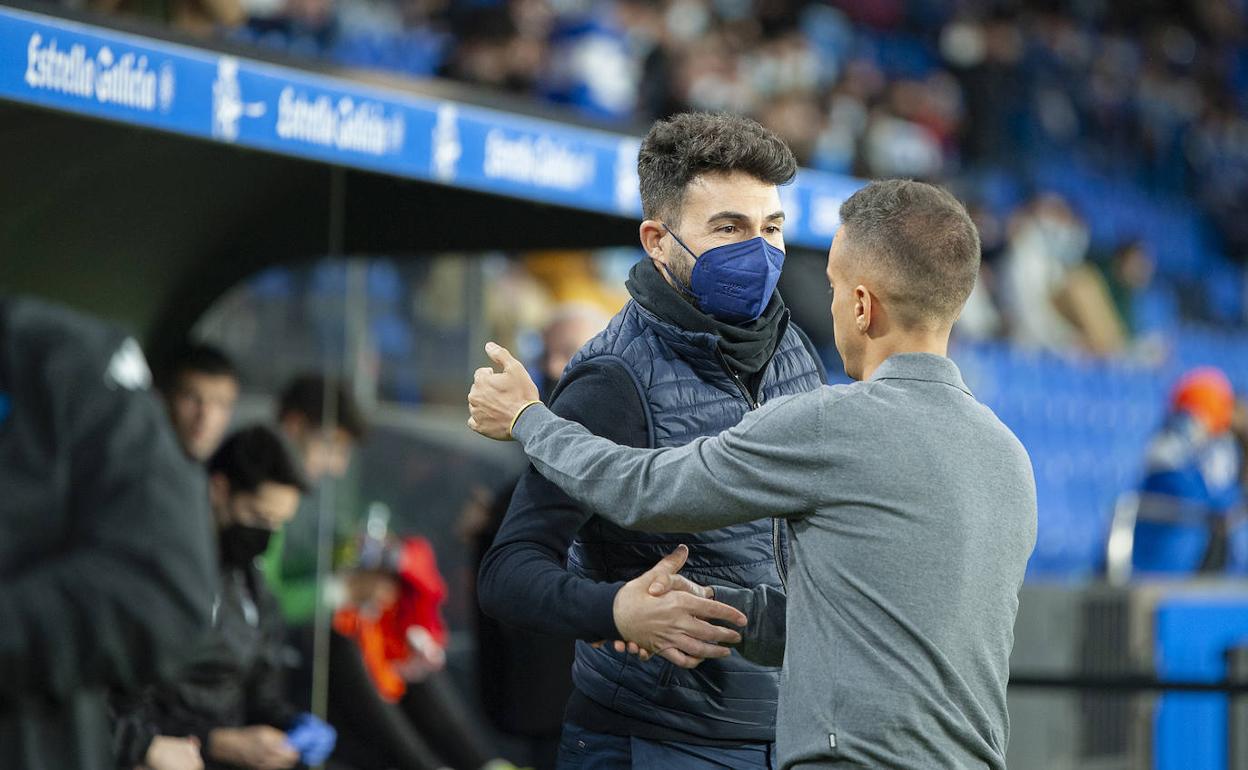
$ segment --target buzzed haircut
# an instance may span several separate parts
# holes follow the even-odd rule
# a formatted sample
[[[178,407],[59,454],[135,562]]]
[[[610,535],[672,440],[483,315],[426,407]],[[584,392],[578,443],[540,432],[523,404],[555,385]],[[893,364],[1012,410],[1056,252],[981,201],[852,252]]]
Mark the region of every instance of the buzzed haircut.
[[[765,183],[780,185],[790,182],[797,172],[796,159],[788,146],[773,133],[752,119],[730,114],[692,112],[678,114],[655,123],[642,142],[638,159],[638,173],[643,214],[648,219],[678,222],[688,184],[698,176],[707,173],[743,172]]]
[[[207,461],[208,474],[221,474],[228,480],[232,494],[255,492],[265,482],[295,487],[302,492],[307,492],[308,485],[285,442],[273,430],[261,425],[254,425],[237,431],[229,436]]]
[[[186,374],[200,374],[212,376],[228,377],[236,381],[240,380],[237,368],[228,356],[221,350],[213,345],[201,343],[188,343],[173,354],[159,370],[157,385],[160,390],[167,393],[177,386],[179,378]]]
[[[864,260],[864,265],[882,280],[881,293],[889,299],[899,322],[908,328],[955,322],[975,285],[980,265],[981,251],[978,231],[962,203],[943,188],[911,180],[886,180],[872,182],[849,197],[840,208],[841,222],[852,258]]]
[[[292,381],[280,397],[278,415],[279,420],[290,414],[299,414],[306,418],[311,425],[318,428],[323,427],[332,403],[335,425],[343,429],[356,441],[362,440],[366,432],[366,424],[361,412],[350,392],[350,383],[344,380],[338,380],[314,374],[301,376]]]

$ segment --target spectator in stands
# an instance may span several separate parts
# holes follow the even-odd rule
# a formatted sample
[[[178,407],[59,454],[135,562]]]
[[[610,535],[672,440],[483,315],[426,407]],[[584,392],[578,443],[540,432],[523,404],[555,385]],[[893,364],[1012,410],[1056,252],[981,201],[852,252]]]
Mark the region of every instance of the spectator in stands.
[[[1119,245],[1108,258],[1097,262],[1096,266],[1106,287],[1115,312],[1115,324],[1125,345],[1129,345],[1131,349],[1146,353],[1140,346],[1157,347],[1158,339],[1148,339],[1149,333],[1157,330],[1145,328],[1141,310],[1141,300],[1152,284],[1155,268],[1155,262],[1147,243],[1140,239],[1131,239]]]
[[[325,57],[330,54],[338,34],[338,24],[333,0],[284,0],[279,13],[263,16],[254,16],[246,20],[246,26],[239,34],[266,47],[279,49],[298,56],[309,58]]]
[[[215,577],[202,474],[180,451],[156,400],[147,391],[151,378],[138,343],[100,321],[33,299],[0,297],[0,513],[0,767],[27,770],[104,770],[116,766],[105,702],[109,689],[136,689],[170,673],[186,661],[188,646],[208,627]]]
[[[89,0],[88,4],[96,11],[151,16],[195,37],[206,38],[218,34],[227,33],[246,22],[246,15],[239,0],[158,0],[151,2],[144,0]]]
[[[1147,450],[1145,478],[1141,486],[1141,501],[1134,533],[1133,566],[1136,571],[1186,574],[1224,569],[1227,562],[1227,545],[1229,524],[1234,522],[1229,515],[1242,504],[1243,492],[1240,483],[1242,456],[1231,430],[1235,405],[1234,392],[1222,371],[1211,367],[1189,371],[1174,388],[1169,416]]]
[[[218,447],[230,424],[239,393],[239,377],[235,367],[225,354],[213,346],[202,344],[192,344],[182,349],[166,366],[158,384],[164,399],[175,434],[185,453],[192,459],[201,463],[206,461]]]
[[[335,732],[312,714],[302,713],[286,700],[282,667],[284,630],[279,610],[256,564],[273,533],[293,517],[306,484],[280,438],[268,428],[256,425],[231,435],[208,461],[209,497],[219,542],[220,576],[213,605],[211,632],[197,642],[189,665],[169,681],[118,703],[117,737],[121,769],[141,765],[157,770],[194,767],[184,755],[169,763],[163,751],[170,738],[194,738],[208,768],[226,767],[267,770],[319,764],[333,751]]]
[[[1087,225],[1060,196],[1050,194],[1039,197],[1021,209],[1011,224],[1011,233],[1003,260],[1004,294],[1015,340],[1025,345],[1056,350],[1082,349],[1102,355],[1121,351],[1124,346],[1124,335],[1103,280],[1086,262],[1090,241]]]

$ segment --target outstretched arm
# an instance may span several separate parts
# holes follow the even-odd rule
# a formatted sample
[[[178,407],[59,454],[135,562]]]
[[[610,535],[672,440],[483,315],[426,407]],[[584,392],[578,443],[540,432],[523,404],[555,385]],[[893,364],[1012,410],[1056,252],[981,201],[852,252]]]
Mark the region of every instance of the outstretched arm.
[[[536,401],[536,390],[524,369],[505,349],[491,343],[486,352],[504,369],[500,374],[486,368],[477,371],[470,397],[470,428],[496,439],[519,439],[537,470],[591,510],[623,527],[656,531],[685,532],[710,530],[759,518],[800,515],[814,508],[809,491],[818,488],[819,463],[813,450],[818,445],[821,399],[811,394],[777,400],[748,415],[739,425],[716,437],[699,439],[682,447],[651,450],[622,447],[589,433],[582,426],[559,418]]]

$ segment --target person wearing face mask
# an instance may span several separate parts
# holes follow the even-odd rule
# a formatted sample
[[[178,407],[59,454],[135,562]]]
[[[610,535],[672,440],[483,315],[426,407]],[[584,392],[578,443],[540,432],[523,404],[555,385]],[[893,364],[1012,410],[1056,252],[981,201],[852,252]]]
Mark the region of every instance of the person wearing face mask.
[[[1097,355],[1109,355],[1124,350],[1127,338],[1104,278],[1087,260],[1090,238],[1087,224],[1057,195],[1045,195],[1036,199],[1015,219],[1004,259],[1004,289],[1014,339],[1022,344],[1057,351],[1081,349]]]
[[[481,566],[477,590],[482,611],[507,624],[536,632],[578,639],[572,671],[574,689],[566,707],[558,764],[562,768],[767,768],[773,759],[778,669],[753,664],[714,643],[737,639],[737,632],[709,624],[708,619],[744,623],[744,617],[728,606],[684,592],[656,598],[646,594],[655,570],[671,570],[672,560],[655,565],[681,543],[691,544],[686,568],[695,575],[742,587],[766,585],[782,591],[787,570],[784,530],[765,519],[698,534],[641,534],[624,530],[583,508],[530,468],[518,485],[503,523]],[[736,116],[688,113],[655,123],[641,145],[637,168],[644,214],[639,233],[646,258],[634,265],[626,285],[632,299],[569,363],[548,401],[554,412],[584,425],[590,432],[633,447],[673,447],[725,430],[773,398],[811,391],[827,380],[809,339],[794,325],[776,287],[784,261],[784,212],[777,189],[796,175],[795,157],[780,139],[754,121]],[[661,656],[644,661],[595,642],[660,628],[674,629]]]
[[[644,532],[717,531],[768,516],[782,520],[792,538],[793,558],[785,593],[766,585],[732,586],[709,570],[690,575],[704,587],[668,574],[645,587],[651,596],[706,596],[737,606],[750,618],[738,652],[759,663],[782,664],[776,727],[777,768],[1005,769],[1009,734],[1007,684],[1020,589],[1036,537],[1036,494],[1030,459],[1021,443],[971,392],[947,352],[951,330],[974,286],[980,262],[979,235],[962,205],[950,193],[917,181],[890,180],[871,183],[845,200],[826,266],[833,338],[852,383],[776,398],[723,432],[674,447],[620,447],[555,414],[536,400],[537,389],[508,351],[491,342],[485,352],[503,370],[479,369],[468,399],[470,428],[497,440],[518,440],[538,471],[592,511],[619,526]],[[625,641],[659,654],[671,643],[660,633],[633,637],[621,626]],[[655,762],[652,767],[681,767],[680,762]],[[721,760],[715,767],[741,767]]]
[[[293,516],[307,485],[281,438],[264,426],[253,426],[231,434],[208,460],[209,497],[219,545],[220,577],[212,607],[212,626],[195,647],[189,664],[170,680],[118,705],[116,738],[121,768],[142,766],[156,770],[196,768],[245,768],[249,770],[275,770],[323,763],[335,746],[335,731],[312,714],[301,713],[285,699],[281,659],[284,630],[277,605],[256,564],[274,534]],[[160,748],[172,738],[192,740],[197,752],[164,753]]]
[[[477,612],[477,677],[482,705],[494,728],[522,752],[519,762],[539,770],[554,770],[562,723],[562,708],[572,690],[571,671],[575,639],[528,631],[501,622],[482,612]],[[608,316],[592,304],[566,304],[556,308],[542,330],[542,352],[537,358],[540,395],[547,404],[567,365],[580,349],[607,325]],[[485,489],[479,489],[466,507],[460,521],[461,535],[472,545],[476,571],[492,544],[512,500],[518,477],[493,494]]]

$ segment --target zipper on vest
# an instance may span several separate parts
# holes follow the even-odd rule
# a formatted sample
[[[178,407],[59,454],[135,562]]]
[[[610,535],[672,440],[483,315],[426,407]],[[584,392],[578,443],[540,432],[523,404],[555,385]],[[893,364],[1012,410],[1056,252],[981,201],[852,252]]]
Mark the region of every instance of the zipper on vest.
[[[749,406],[750,410],[754,410],[759,408],[759,403],[751,393],[738,373],[731,367],[722,351],[717,348],[716,352],[722,367],[736,385]]]

